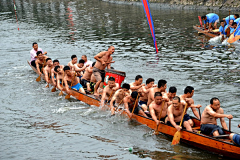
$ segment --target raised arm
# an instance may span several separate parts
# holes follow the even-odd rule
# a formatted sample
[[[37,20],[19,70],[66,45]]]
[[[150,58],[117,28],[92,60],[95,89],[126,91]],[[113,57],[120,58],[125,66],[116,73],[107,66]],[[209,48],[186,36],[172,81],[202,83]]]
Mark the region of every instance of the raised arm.
[[[145,86],[145,84],[144,83],[138,86],[134,86],[134,84],[132,82],[130,85],[130,89],[133,90],[137,90],[143,86]]]

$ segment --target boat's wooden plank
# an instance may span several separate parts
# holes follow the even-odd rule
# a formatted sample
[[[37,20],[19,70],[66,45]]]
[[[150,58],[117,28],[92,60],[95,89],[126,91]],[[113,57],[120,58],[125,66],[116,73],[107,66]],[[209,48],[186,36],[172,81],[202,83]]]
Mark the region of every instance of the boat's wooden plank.
[[[195,26],[192,27],[198,31],[198,34],[201,33],[207,36],[213,38],[211,37],[215,37],[219,35],[220,34],[208,32],[205,32],[201,27]]]

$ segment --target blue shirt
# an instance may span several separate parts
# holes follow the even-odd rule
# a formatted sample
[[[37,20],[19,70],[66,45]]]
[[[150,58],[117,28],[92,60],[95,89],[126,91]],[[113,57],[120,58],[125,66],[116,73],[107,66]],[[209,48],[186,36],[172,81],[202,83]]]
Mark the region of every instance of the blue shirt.
[[[240,35],[240,26],[238,26],[234,34],[234,36],[239,35]]]
[[[234,15],[230,15],[230,19],[229,18],[229,17],[228,15],[225,19],[227,26],[229,24],[229,20],[233,20],[235,20]]]
[[[205,25],[208,21],[208,23],[213,23],[220,18],[219,17],[217,14],[213,13],[210,13],[206,15],[207,19],[205,21],[204,19],[204,23]]]
[[[225,28],[226,24],[224,27],[220,26],[219,28],[219,32],[222,34],[226,35]]]
[[[240,18],[238,18],[233,21],[236,22],[238,24],[240,20]]]
[[[230,35],[235,29],[234,28],[230,27]]]

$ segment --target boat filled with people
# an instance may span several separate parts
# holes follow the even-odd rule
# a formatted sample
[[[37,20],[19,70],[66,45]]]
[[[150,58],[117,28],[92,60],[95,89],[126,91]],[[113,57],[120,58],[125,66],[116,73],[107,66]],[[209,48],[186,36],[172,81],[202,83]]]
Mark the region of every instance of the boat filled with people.
[[[240,38],[240,24],[239,26],[240,21],[239,14],[237,14],[231,15],[229,11],[229,16],[226,17],[221,19],[221,21],[218,15],[214,13],[210,13],[202,16],[198,16],[200,24],[201,25],[194,25],[193,28],[198,31],[199,34],[203,34],[211,38],[218,36],[221,38],[221,41],[225,40],[226,38],[228,43],[233,43],[239,40]],[[220,23],[219,27],[218,24],[218,23]],[[202,21],[203,19],[203,23]]]
[[[111,67],[111,63],[114,63],[111,56],[114,52],[115,48],[111,45],[107,51],[100,52],[95,56],[96,62],[87,61],[87,56],[83,55],[77,63],[77,55],[72,55],[71,60],[66,66],[60,65],[59,61],[47,57],[47,52],[43,52],[41,48],[38,48],[38,43],[33,43],[33,48],[30,52],[32,61],[28,63],[32,70],[38,74],[36,81],[38,82],[42,80],[46,81],[48,88],[52,87],[51,91],[55,94],[58,90],[60,96],[66,95],[65,99],[72,97],[89,105],[99,107],[108,106],[111,112],[111,116],[120,113],[145,125],[154,130],[156,134],[161,133],[172,138],[172,145],[176,145],[180,142],[226,157],[235,158],[240,156],[240,135],[230,131],[231,123],[228,128],[224,118],[232,119],[232,115],[224,114],[218,98],[214,97],[210,100],[210,104],[204,110],[201,115],[200,110],[201,104],[195,105],[192,97],[194,93],[194,89],[191,85],[186,87],[183,95],[176,96],[177,89],[173,86],[169,87],[169,92],[166,91],[167,85],[167,80],[158,80],[158,84],[154,84],[154,78],[148,78],[145,85],[141,75],[135,76],[135,82],[128,84],[123,82],[127,73],[116,70]],[[196,117],[187,115],[187,108],[191,108]],[[216,118],[220,118],[222,127],[217,126]]]

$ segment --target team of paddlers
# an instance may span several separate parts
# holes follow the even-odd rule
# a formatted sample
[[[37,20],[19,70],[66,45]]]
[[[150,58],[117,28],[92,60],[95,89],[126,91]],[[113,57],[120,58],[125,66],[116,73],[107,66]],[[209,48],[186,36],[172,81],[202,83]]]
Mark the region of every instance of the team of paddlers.
[[[204,29],[208,31],[206,32],[215,32],[219,31],[220,35],[224,38],[230,37],[231,34],[234,34],[234,36],[239,35],[240,35],[240,27],[239,23],[240,21],[239,14],[230,15],[226,17],[221,20],[220,20],[218,15],[214,13],[210,13],[208,14],[201,17],[201,18],[204,22]],[[218,23],[219,23],[220,22],[219,30],[217,24]]]
[[[196,105],[193,100],[194,88],[191,86],[187,86],[184,91],[184,94],[177,96],[177,88],[173,86],[170,87],[168,92],[166,91],[167,85],[167,81],[162,79],[158,81],[158,84],[154,84],[154,78],[148,78],[145,85],[143,82],[143,78],[140,74],[135,77],[135,81],[129,84],[125,83],[120,86],[115,82],[115,78],[113,77],[108,78],[107,84],[104,88],[105,70],[106,68],[111,69],[111,63],[114,63],[111,56],[115,50],[114,46],[110,46],[107,51],[99,52],[94,58],[96,62],[92,62],[88,60],[86,55],[82,55],[82,56],[78,63],[76,54],[71,56],[71,60],[66,66],[60,65],[59,61],[57,60],[52,61],[52,59],[46,56],[47,52],[43,52],[41,48],[38,48],[38,43],[33,43],[33,48],[30,52],[31,58],[31,65],[35,67],[40,77],[44,74],[44,78],[48,85],[51,83],[55,89],[57,88],[62,91],[65,90],[69,95],[72,88],[84,94],[88,94],[92,93],[95,97],[101,99],[101,107],[108,103],[110,104],[111,111],[111,115],[115,115],[115,110],[121,108],[125,110],[129,117],[132,117],[132,113],[152,118],[157,124],[164,123],[174,127],[179,131],[183,128],[189,131],[193,131],[193,122],[191,118],[184,109],[190,108],[196,117],[201,120],[201,133],[206,135],[217,136],[225,134],[221,127],[217,126],[217,118],[220,118],[221,125],[224,129],[229,130],[224,119],[225,118],[232,119],[233,115],[224,114],[223,110],[220,106],[220,101],[217,97],[211,98],[210,103],[204,110],[202,114],[200,114],[200,104]],[[232,133],[229,137],[236,145],[240,145],[240,135]],[[183,119],[182,128],[179,122]],[[195,109],[198,108],[199,112]]]

